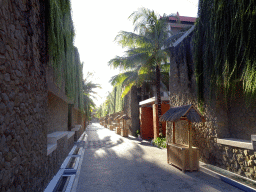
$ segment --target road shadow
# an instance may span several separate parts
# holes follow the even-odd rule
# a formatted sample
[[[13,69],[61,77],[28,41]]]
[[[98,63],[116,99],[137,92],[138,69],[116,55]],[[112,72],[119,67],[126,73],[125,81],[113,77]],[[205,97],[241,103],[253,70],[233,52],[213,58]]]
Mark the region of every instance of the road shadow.
[[[129,138],[118,138],[113,142],[111,144],[111,135],[107,135],[100,140],[104,143],[105,141],[105,146],[92,149],[85,149],[85,151],[77,188],[77,192],[92,191],[112,191],[110,192],[119,191],[132,192],[137,191],[141,192],[145,191],[173,191],[177,192],[204,191],[208,192],[213,191],[241,191],[213,177],[202,172],[188,172],[184,173],[166,162],[166,152],[156,147],[151,146],[149,142],[143,142],[141,143],[128,141],[136,141]]]

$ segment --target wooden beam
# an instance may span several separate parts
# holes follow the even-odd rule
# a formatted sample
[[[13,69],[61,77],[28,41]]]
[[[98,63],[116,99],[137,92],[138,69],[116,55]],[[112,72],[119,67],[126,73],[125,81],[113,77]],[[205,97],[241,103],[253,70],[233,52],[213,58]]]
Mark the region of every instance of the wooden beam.
[[[175,144],[176,143],[175,138],[175,122],[173,122],[173,130],[172,134],[173,138],[173,143]]]
[[[187,117],[181,117],[180,120],[188,120]]]
[[[191,121],[188,121],[188,127],[189,131],[188,129],[189,133],[188,135],[189,139],[188,137],[189,141],[189,163],[190,171],[194,171],[192,169],[192,160],[193,162],[192,155],[192,132]]]

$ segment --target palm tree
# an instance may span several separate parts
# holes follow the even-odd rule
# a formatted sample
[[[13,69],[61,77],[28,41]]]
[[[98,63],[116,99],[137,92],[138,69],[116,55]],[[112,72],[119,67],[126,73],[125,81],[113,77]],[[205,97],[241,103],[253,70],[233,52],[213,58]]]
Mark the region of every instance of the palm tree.
[[[99,84],[91,83],[93,82],[86,80],[89,78],[86,78],[83,82],[83,94],[84,108],[86,116],[86,119],[90,119],[92,109],[95,108],[95,104],[93,100],[94,98],[95,100],[95,96],[92,94],[96,94],[96,92],[92,90],[96,88],[101,88]]]
[[[122,93],[122,98],[129,92],[132,86],[141,87],[142,87],[142,92],[144,93],[146,87],[148,87],[155,83],[156,81],[155,77],[156,77],[153,69],[149,70],[141,69],[141,65],[139,65],[139,66],[133,69],[132,69],[111,77],[110,82],[113,86],[117,86],[120,85],[125,88],[123,92]],[[168,92],[169,74],[168,67],[164,68],[162,66],[161,71],[161,79],[160,84],[162,89],[163,89]]]
[[[117,57],[109,61],[109,65],[115,68],[121,68],[125,70],[130,70],[119,77],[123,78],[131,73],[131,71],[136,71],[138,75],[138,84],[141,80],[143,82],[149,75],[153,68],[155,72],[155,78],[156,90],[158,109],[158,119],[161,115],[161,109],[160,80],[160,73],[163,62],[167,66],[168,56],[167,48],[171,43],[171,33],[168,28],[167,16],[165,14],[162,18],[153,11],[145,8],[142,8],[132,13],[129,18],[133,20],[134,30],[137,33],[122,31],[116,36],[115,40],[124,47],[128,49],[125,56],[121,57],[117,56]],[[126,93],[134,84],[135,86],[136,81],[131,81],[132,78],[127,78],[125,91]],[[159,132],[162,136],[162,126],[159,120]]]

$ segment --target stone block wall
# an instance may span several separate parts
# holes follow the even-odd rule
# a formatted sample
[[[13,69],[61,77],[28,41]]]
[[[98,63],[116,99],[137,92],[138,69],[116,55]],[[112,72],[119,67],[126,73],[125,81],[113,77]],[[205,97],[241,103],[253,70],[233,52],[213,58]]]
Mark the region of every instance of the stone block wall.
[[[214,149],[216,150],[216,154],[215,158],[216,165],[222,168],[233,172],[246,177],[256,180],[256,173],[255,175],[256,169],[256,151],[252,150],[238,148],[236,147],[218,144],[214,143]]]
[[[25,1],[5,0],[0,2],[0,191],[43,191],[50,179],[45,179],[54,175],[45,173],[50,169],[47,160],[47,134],[46,123],[47,99],[47,93],[45,69],[46,61],[46,44],[44,20],[44,14],[45,10],[44,1],[35,0]]]
[[[61,113],[66,111],[66,106],[59,100],[60,106],[57,107],[60,113],[57,113],[54,107],[48,105],[48,92],[46,76],[46,70],[48,59],[47,52],[45,24],[45,1],[34,0],[26,1],[5,0],[0,2],[0,191],[43,191],[57,171],[73,145],[74,136],[67,141],[67,136],[58,141],[58,148],[47,157],[47,133],[58,131],[62,131],[66,129],[67,125],[67,117]],[[52,120],[51,130],[48,130],[49,111],[59,118]],[[51,95],[52,99],[50,102],[58,99],[53,95]]]
[[[74,145],[74,140],[75,134],[69,138],[68,141],[68,147],[67,151],[70,152],[70,151]]]
[[[223,94],[220,92],[210,100],[210,87],[205,87],[204,92],[205,101],[202,112],[206,119],[206,123],[192,123],[192,131],[193,145],[199,148],[200,158],[201,161],[212,164],[245,176],[255,179],[254,164],[254,151],[220,144],[216,143],[216,138],[237,138],[250,140],[250,135],[255,134],[255,125],[256,119],[255,108],[246,108],[244,99],[239,91],[234,98],[230,98],[227,104],[225,103]],[[170,106],[172,107],[192,104],[199,109],[199,106],[197,100],[196,85],[194,64],[188,62],[185,58],[177,60],[172,56],[171,58],[170,75],[169,85],[170,95]],[[187,122],[180,121],[176,123],[176,143],[187,144],[188,142],[188,137]],[[172,123],[168,123],[167,134],[167,142],[172,142]]]
[[[136,87],[132,87],[129,93],[125,96],[124,107],[124,113],[128,115],[131,119],[132,120],[127,121],[127,126],[129,129],[129,134],[133,135],[134,136],[136,135],[136,131],[140,129],[139,114],[139,101],[137,97],[137,89]]]
[[[48,105],[47,118],[47,133],[49,134],[53,132],[60,131],[68,131],[68,103],[64,101],[60,98],[56,96],[50,92],[48,92],[48,100],[47,107]]]
[[[83,132],[83,130],[81,127],[78,132],[77,130],[75,133],[74,140],[75,141],[77,141],[79,139]]]
[[[47,156],[47,161],[48,169],[45,170],[47,178],[46,176],[46,178],[48,181],[49,182],[52,178],[58,171],[61,165],[67,156],[70,150],[69,149],[68,144],[67,135],[57,140],[57,149],[52,152],[52,153]]]
[[[79,113],[77,109],[75,108],[73,108],[72,111],[72,127],[73,127],[78,124],[80,124],[78,121],[78,117]]]
[[[251,140],[251,135],[256,134],[256,107],[255,103],[246,103],[246,101],[244,97],[243,98],[242,87],[242,82],[240,82],[239,86],[238,84],[238,89],[235,94],[232,98],[230,105],[229,103],[228,114],[228,127],[232,138],[237,138],[247,140]]]

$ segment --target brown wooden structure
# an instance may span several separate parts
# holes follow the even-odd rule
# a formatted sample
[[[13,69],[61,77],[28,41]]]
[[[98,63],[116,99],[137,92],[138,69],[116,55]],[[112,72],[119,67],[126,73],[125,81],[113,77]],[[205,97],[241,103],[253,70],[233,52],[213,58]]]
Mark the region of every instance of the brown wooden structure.
[[[119,118],[123,121],[122,124],[123,126],[121,128],[121,136],[126,137],[128,137],[128,129],[126,127],[126,121],[132,118],[130,118],[130,117],[125,114]]]
[[[120,135],[121,134],[121,130],[120,123],[121,117],[119,114],[115,119],[117,122],[116,127],[116,131],[115,129],[117,135],[118,133]]]
[[[185,105],[187,106],[174,107],[169,109],[165,114],[161,116],[159,120],[163,122],[164,121],[168,121],[173,122],[173,130],[172,135],[173,139],[173,143],[167,143],[167,160],[168,164],[172,164],[178,167],[184,172],[187,170],[191,171],[195,170],[198,171],[199,169],[199,152],[198,148],[194,147],[192,147],[192,128],[191,123],[194,122],[204,122],[205,120],[204,118],[193,105]],[[175,139],[175,122],[179,121],[180,120],[184,120],[188,121],[188,145],[178,144],[176,144]]]

